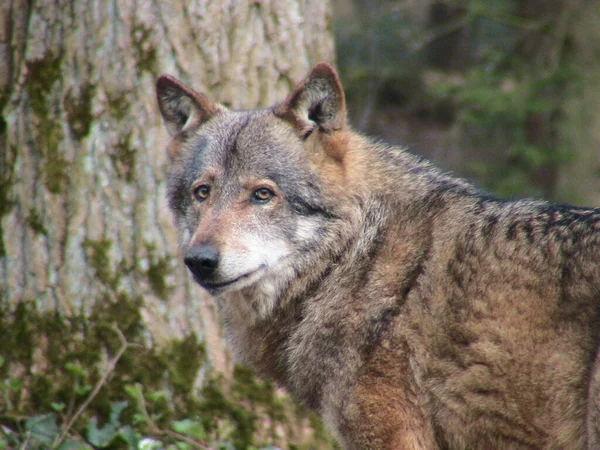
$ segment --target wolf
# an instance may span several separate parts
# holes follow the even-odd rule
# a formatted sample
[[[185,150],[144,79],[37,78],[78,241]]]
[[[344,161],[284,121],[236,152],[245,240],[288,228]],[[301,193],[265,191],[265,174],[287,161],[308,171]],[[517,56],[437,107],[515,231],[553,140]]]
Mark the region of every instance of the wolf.
[[[320,62],[283,102],[267,109],[233,112],[167,74],[157,80],[158,105],[171,139],[169,145],[168,201],[179,230],[183,259],[195,281],[215,297],[233,346],[240,358],[318,413],[345,449],[600,449],[600,210],[554,205],[538,200],[501,201],[479,190],[468,182],[447,174],[402,148],[385,145],[353,131],[348,122],[344,92],[334,67]]]

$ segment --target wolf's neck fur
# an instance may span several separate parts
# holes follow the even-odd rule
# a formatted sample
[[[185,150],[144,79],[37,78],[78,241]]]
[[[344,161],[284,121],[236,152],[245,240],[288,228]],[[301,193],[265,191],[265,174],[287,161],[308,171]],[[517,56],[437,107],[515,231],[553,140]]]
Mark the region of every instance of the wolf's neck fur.
[[[356,360],[360,350],[344,345],[355,340],[350,334],[356,333],[354,327],[344,325],[346,311],[349,304],[359,299],[342,297],[338,293],[340,286],[349,283],[357,287],[369,284],[370,280],[360,278],[369,274],[369,267],[383,243],[376,232],[386,225],[385,209],[377,205],[377,200],[372,200],[364,207],[366,216],[355,222],[344,222],[342,231],[330,235],[321,248],[301,256],[290,272],[297,275],[289,280],[279,299],[278,304],[270,316],[259,319],[251,308],[254,299],[232,296],[223,303],[223,314],[235,348],[261,373],[273,378],[293,392],[310,406],[316,409],[320,408],[321,392],[329,377],[338,372],[337,367],[324,367],[321,361],[311,361],[314,347],[333,346],[339,347],[339,359],[337,363],[345,365]],[[291,381],[290,373],[305,375],[293,378],[304,382]],[[374,317],[390,312],[373,310]],[[253,313],[256,320],[249,324],[248,319]],[[357,308],[364,308],[363,302],[357,302]],[[284,334],[290,330],[294,331],[290,334]],[[331,245],[335,241],[337,246]]]

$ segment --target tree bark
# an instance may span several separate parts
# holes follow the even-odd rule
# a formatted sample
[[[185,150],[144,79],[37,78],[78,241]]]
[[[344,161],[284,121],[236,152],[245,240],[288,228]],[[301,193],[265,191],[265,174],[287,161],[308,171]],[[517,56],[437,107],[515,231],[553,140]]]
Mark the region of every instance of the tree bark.
[[[270,105],[281,100],[312,65],[320,60],[333,61],[334,55],[329,2],[320,0],[202,0],[138,2],[134,1],[37,1],[11,0],[2,3],[0,29],[0,236],[1,329],[11,334],[0,347],[8,362],[2,369],[32,379],[48,368],[49,331],[30,332],[32,348],[23,350],[27,345],[17,329],[35,315],[37,328],[44,313],[56,315],[85,341],[92,338],[88,330],[100,316],[115,322],[128,338],[149,348],[159,348],[192,335],[205,344],[207,363],[195,372],[196,388],[215,370],[230,373],[233,365],[211,297],[191,283],[177,252],[177,238],[165,200],[166,138],[155,100],[154,83],[159,73],[171,73],[198,90],[235,109]],[[134,332],[126,324],[124,311],[132,309],[141,327]],[[87,325],[74,327],[72,318],[81,318]]]
[[[574,150],[574,160],[560,170],[558,191],[564,200],[583,205],[600,207],[600,49],[600,5],[594,2],[576,2],[577,8],[573,8],[570,24],[573,36],[573,54],[574,61],[580,69],[580,78],[575,82],[576,91],[565,103],[565,118],[561,133],[563,145]]]

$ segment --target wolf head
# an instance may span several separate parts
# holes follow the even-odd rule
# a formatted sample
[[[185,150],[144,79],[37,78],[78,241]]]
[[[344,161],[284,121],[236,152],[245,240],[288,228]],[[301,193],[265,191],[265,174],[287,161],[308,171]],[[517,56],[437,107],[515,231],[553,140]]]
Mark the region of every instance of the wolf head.
[[[168,185],[169,203],[179,228],[185,263],[198,283],[214,295],[250,289],[258,290],[273,301],[293,276],[297,276],[305,254],[325,245],[332,236],[335,223],[344,219],[331,191],[343,189],[344,167],[344,140],[346,124],[346,113],[344,95],[338,76],[330,65],[322,63],[314,67],[309,75],[282,104],[265,110],[231,111],[166,74],[157,80],[157,97],[163,119],[172,139],[168,147],[171,163]]]

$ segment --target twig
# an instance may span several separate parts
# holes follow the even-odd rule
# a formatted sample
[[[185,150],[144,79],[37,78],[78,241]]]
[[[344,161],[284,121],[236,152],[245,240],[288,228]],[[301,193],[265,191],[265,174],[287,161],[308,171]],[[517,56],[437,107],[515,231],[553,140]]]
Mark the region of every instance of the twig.
[[[121,331],[114,323],[112,328],[118,336],[121,342],[121,346],[115,356],[110,362],[108,368],[96,385],[93,390],[76,412],[68,423],[59,437],[54,443],[52,448],[54,449],[58,448],[67,435],[72,426],[99,392],[105,383],[109,376],[114,370],[118,362],[123,354],[130,345]]]

